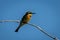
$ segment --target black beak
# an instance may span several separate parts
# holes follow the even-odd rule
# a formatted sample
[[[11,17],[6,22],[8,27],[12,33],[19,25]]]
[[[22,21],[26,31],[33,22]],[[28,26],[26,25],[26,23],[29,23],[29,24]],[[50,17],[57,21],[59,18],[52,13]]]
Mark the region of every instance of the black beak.
[[[35,14],[37,13],[33,13],[31,14]]]

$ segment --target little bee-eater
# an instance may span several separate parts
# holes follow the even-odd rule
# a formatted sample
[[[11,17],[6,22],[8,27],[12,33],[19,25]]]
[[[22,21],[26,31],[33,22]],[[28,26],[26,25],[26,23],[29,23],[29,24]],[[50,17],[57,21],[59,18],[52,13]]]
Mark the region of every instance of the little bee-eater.
[[[16,32],[18,32],[19,28],[21,28],[23,25],[28,23],[31,18],[32,14],[36,14],[34,13],[33,13],[29,11],[27,12],[26,13],[22,18],[19,25],[15,31]]]

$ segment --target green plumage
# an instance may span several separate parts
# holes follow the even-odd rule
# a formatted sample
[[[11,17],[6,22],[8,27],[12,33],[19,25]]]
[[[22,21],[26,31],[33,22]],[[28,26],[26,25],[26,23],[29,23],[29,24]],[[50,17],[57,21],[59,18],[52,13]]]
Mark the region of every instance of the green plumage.
[[[29,14],[32,14],[32,12],[28,12],[30,11],[26,12],[26,13],[22,18],[19,25],[15,31],[16,32],[18,32],[19,28],[20,28],[30,20],[26,18],[28,17],[25,17]]]

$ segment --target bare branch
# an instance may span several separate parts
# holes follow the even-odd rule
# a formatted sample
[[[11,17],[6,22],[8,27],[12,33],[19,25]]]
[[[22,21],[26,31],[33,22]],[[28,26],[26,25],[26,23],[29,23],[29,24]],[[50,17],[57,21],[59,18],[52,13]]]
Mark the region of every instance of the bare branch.
[[[36,24],[26,23],[28,24],[35,27],[46,35],[53,39],[54,40],[58,40],[58,38],[56,37],[54,37],[46,32],[39,26],[35,25]],[[0,23],[5,22],[15,22],[20,23],[20,20],[0,20]]]
[[[57,37],[54,37],[46,32],[39,26],[35,25],[36,24],[26,23],[28,24],[35,27],[46,35],[54,40],[58,40]]]
[[[0,20],[1,24],[3,22],[15,22],[19,23],[21,21],[19,20]]]

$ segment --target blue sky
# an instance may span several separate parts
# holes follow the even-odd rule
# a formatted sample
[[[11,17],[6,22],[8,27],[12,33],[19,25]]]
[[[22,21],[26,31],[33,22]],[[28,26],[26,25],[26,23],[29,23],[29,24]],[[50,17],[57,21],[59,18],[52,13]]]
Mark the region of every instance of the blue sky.
[[[0,0],[0,20],[20,20],[25,13],[25,12],[30,11],[34,12],[35,13],[37,14],[33,15],[30,21],[30,23],[32,23],[40,26],[46,31],[50,34],[59,38],[60,40],[60,0]],[[29,25],[25,25],[20,29],[18,33],[14,32],[15,30],[19,24],[20,23],[10,22],[6,22],[4,23],[0,23],[0,40],[52,40],[50,38],[35,28]]]

